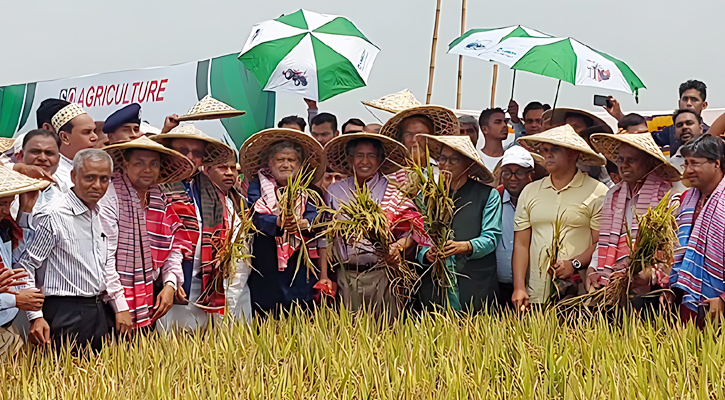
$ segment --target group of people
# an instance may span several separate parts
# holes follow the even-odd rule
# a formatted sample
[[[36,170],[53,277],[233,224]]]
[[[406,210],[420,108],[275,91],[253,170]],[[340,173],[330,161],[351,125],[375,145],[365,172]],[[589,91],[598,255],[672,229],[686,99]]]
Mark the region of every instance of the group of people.
[[[500,108],[484,109],[478,118],[457,115],[444,107],[420,104],[397,94],[366,104],[394,114],[382,125],[351,118],[338,130],[337,118],[308,100],[308,119],[286,116],[276,127],[253,134],[238,151],[171,114],[158,134],[141,131],[141,106],[132,103],[97,123],[77,104],[55,99],[44,100],[37,111],[38,129],[0,143],[4,152],[0,169],[0,322],[2,335],[16,335],[13,325],[21,309],[27,315],[29,340],[40,345],[58,345],[67,341],[98,350],[110,332],[120,337],[152,331],[196,330],[229,318],[245,321],[278,316],[294,307],[311,308],[322,299],[394,319],[407,309],[422,311],[442,307],[464,312],[510,308],[518,312],[604,287],[618,274],[628,274],[629,234],[637,241],[638,218],[668,195],[676,213],[678,236],[673,260],[656,264],[632,278],[629,297],[635,310],[679,309],[683,319],[702,324],[707,315],[717,318],[725,312],[725,144],[725,116],[708,128],[699,116],[706,105],[706,86],[697,80],[681,84],[679,107],[673,114],[673,126],[651,133],[643,116],[624,113],[614,97],[606,110],[618,120],[618,133],[588,111],[529,103],[520,117],[516,101],[509,104],[507,113]],[[324,221],[335,211],[359,199],[361,189],[385,214],[394,239],[381,255],[380,243],[326,236]],[[409,193],[414,165],[447,182],[455,211],[450,222],[451,239],[438,246],[428,236],[429,221],[414,200],[423,193]],[[411,262],[420,277],[416,290],[402,301],[389,271],[404,260]],[[291,206],[281,199],[287,186],[309,172],[312,184]],[[431,265],[442,258],[455,277],[445,285],[432,277]],[[505,144],[511,133],[516,141]]]

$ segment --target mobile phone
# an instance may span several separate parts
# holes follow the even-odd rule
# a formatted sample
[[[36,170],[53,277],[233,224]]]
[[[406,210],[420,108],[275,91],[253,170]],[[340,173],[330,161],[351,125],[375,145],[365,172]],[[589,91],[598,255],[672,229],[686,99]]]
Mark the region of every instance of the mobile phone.
[[[605,106],[609,108],[611,108],[611,101],[609,100],[609,96],[598,95],[594,95],[593,105],[598,106]]]

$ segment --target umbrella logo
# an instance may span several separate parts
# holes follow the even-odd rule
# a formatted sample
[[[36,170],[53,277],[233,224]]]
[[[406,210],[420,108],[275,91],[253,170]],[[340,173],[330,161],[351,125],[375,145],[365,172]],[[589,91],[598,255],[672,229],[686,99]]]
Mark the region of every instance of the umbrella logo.
[[[605,81],[610,79],[611,75],[611,71],[608,69],[606,69],[598,63],[590,61],[590,65],[587,68],[589,72],[589,78],[590,78],[599,82]]]
[[[295,86],[307,86],[307,79],[305,75],[306,71],[303,72],[291,69],[288,69],[282,73],[285,79],[289,81],[293,81]]]
[[[496,51],[495,53],[502,56],[510,58],[513,58],[517,56],[517,53],[511,50],[507,50],[501,47],[499,47]]]
[[[254,33],[252,37],[250,42],[254,42],[261,32],[262,29],[261,28],[257,28]]]
[[[484,50],[491,42],[491,40],[476,40],[476,41],[469,43],[464,47],[468,50],[475,50],[473,51],[480,50]]]
[[[360,59],[357,65],[358,70],[363,70],[367,60],[368,56],[368,52],[364,49],[363,49]]]

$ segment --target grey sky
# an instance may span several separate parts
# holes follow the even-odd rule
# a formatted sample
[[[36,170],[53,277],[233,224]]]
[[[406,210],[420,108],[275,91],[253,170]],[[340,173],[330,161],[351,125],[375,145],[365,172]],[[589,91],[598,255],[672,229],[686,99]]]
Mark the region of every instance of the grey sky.
[[[373,123],[373,118],[359,102],[408,88],[421,100],[425,99],[436,0],[295,0],[248,1],[128,0],[124,2],[67,0],[3,1],[3,39],[0,44],[3,61],[0,67],[0,85],[173,64],[239,51],[254,24],[301,8],[349,17],[381,49],[367,87],[340,95],[321,104],[320,109],[336,113],[341,121],[354,116]],[[710,107],[725,107],[724,83],[718,42],[725,34],[722,18],[723,1],[613,0],[608,2],[573,0],[519,0],[495,1],[468,0],[467,29],[522,24],[556,36],[571,36],[590,46],[624,60],[642,79],[648,88],[640,93],[640,105],[635,105],[633,96],[620,92],[609,93],[563,83],[558,105],[592,109],[592,94],[613,94],[621,101],[625,110],[669,110],[676,106],[678,83],[691,78],[703,80],[708,86]],[[457,57],[445,53],[448,43],[459,35],[461,0],[443,0],[432,104],[455,106]],[[485,109],[489,103],[492,64],[480,60],[464,59],[462,109]],[[516,97],[522,105],[531,100],[553,103],[557,80],[521,72],[517,77]],[[282,93],[278,98],[277,117],[292,114],[304,115],[306,108],[301,98]],[[511,70],[500,69],[497,105],[505,108],[511,93]]]

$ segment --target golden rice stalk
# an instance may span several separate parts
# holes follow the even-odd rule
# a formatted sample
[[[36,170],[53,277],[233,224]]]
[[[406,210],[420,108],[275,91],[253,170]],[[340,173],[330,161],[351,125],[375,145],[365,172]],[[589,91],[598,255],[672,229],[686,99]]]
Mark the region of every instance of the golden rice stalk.
[[[550,287],[550,302],[555,296],[559,297],[558,286],[556,283],[555,272],[553,266],[557,263],[564,243],[566,218],[565,220],[564,216],[563,212],[557,216],[554,223],[552,241],[551,245],[545,249],[546,256],[539,265],[539,272],[542,273],[545,267],[547,272],[547,277]]]
[[[212,262],[214,266],[213,269],[219,272],[213,275],[211,281],[207,286],[199,298],[201,300],[209,297],[215,292],[223,292],[223,281],[230,280],[234,277],[239,260],[251,258],[252,256],[249,245],[249,240],[254,234],[259,232],[252,222],[252,209],[246,209],[245,201],[243,198],[240,203],[240,210],[238,214],[232,213],[230,225],[233,228],[228,231],[224,231],[224,237],[214,236],[212,239],[212,245],[216,251],[216,257]]]
[[[440,288],[448,288],[456,286],[455,270],[449,266],[446,259],[441,254],[447,242],[453,238],[454,233],[451,226],[455,211],[454,201],[450,196],[451,174],[447,171],[440,171],[438,179],[436,179],[433,166],[431,166],[429,149],[426,145],[426,164],[425,169],[418,164],[412,162],[405,168],[412,183],[408,185],[411,190],[403,190],[413,201],[423,217],[426,233],[431,240],[436,255],[435,260],[430,266],[431,276],[435,285]]]
[[[651,272],[656,266],[669,266],[677,238],[677,225],[674,212],[677,205],[672,203],[670,191],[653,207],[649,207],[646,213],[640,216],[635,213],[638,224],[637,238],[633,239],[630,227],[625,225],[627,236],[627,244],[630,250],[628,266],[627,271],[619,271],[611,275],[608,284],[601,288],[567,302],[562,306],[583,305],[588,305],[608,307],[628,307],[630,287],[634,277],[643,272],[646,274]]]
[[[303,232],[300,223],[308,200],[318,208],[324,205],[324,201],[317,191],[310,187],[313,182],[316,170],[315,168],[310,168],[309,164],[306,160],[302,165],[299,172],[293,177],[288,177],[288,184],[284,187],[278,189],[278,205],[280,212],[281,223],[284,227],[289,221],[293,221],[296,227],[298,237],[304,239]],[[306,267],[308,280],[312,274],[317,277],[316,267],[309,256],[309,252],[307,248],[307,240],[304,243],[300,244],[297,262],[293,282],[303,262]],[[283,235],[290,236],[290,232],[285,231]],[[291,238],[287,237],[282,240],[288,240]],[[313,221],[308,221],[311,225]]]
[[[420,278],[413,265],[405,261],[401,253],[398,258],[390,256],[390,247],[396,240],[392,232],[392,228],[385,213],[378,203],[372,199],[367,185],[360,185],[356,183],[356,189],[351,195],[350,202],[340,202],[338,211],[325,206],[324,211],[330,216],[329,221],[321,223],[325,228],[325,235],[329,244],[336,243],[337,238],[344,244],[359,249],[361,245],[373,248],[371,252],[383,263],[391,283],[391,288],[396,298],[401,304],[405,304],[414,294],[420,285]],[[340,266],[347,261],[341,255],[337,246],[331,246],[333,257]]]

